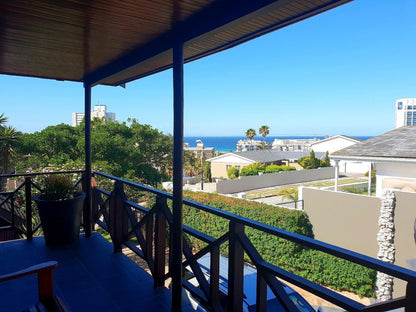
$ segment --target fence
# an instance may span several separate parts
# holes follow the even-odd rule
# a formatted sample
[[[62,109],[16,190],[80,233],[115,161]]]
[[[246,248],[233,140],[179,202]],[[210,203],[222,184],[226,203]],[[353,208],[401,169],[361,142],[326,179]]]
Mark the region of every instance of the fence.
[[[317,180],[332,179],[335,177],[335,169],[332,167],[326,167],[326,168],[292,171],[283,171],[276,173],[257,175],[259,176],[249,176],[241,177],[238,179],[218,181],[217,186],[217,192],[225,194],[235,193],[247,191],[255,189],[277,186],[282,185],[299,183],[313,181]]]
[[[257,311],[266,311],[267,285],[271,289],[285,311],[299,311],[283,289],[282,284],[277,278],[291,283],[304,289],[349,311],[385,311],[402,307],[409,311],[416,310],[416,272],[383,262],[355,252],[325,243],[217,209],[209,206],[185,199],[183,204],[191,209],[197,209],[203,212],[224,219],[229,223],[225,233],[218,237],[212,237],[202,231],[183,225],[183,233],[204,242],[204,246],[196,252],[184,236],[183,243],[183,268],[190,267],[199,284],[198,288],[183,279],[182,285],[212,311],[241,311],[243,303],[243,282],[244,254],[246,253],[258,271],[256,287],[257,291]],[[123,245],[128,247],[147,262],[152,273],[155,287],[163,286],[164,282],[172,275],[171,264],[166,272],[165,263],[170,263],[171,242],[170,231],[173,221],[170,205],[172,194],[99,172],[94,172],[98,184],[93,189],[92,211],[93,221],[110,233],[115,252],[120,252]],[[324,287],[285,270],[264,260],[245,233],[246,228],[256,229],[261,235],[281,238],[364,266],[399,278],[407,282],[407,290],[404,297],[382,303],[366,306]],[[220,246],[228,242],[229,269],[227,294],[222,293],[219,288],[219,266]],[[197,261],[201,257],[210,252],[210,279],[206,279]],[[26,177],[25,182],[26,210],[31,212],[30,204],[33,184],[30,177]],[[32,224],[31,214],[26,214],[28,224]],[[34,232],[27,230],[28,238]],[[84,228],[91,225],[84,222]],[[150,207],[144,207],[145,202]]]

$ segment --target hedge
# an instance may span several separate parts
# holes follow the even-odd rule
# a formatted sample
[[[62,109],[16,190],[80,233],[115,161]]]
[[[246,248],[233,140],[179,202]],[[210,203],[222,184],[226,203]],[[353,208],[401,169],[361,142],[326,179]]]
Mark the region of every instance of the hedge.
[[[319,284],[324,285],[336,290],[344,290],[353,292],[363,296],[374,296],[376,276],[375,271],[319,251],[309,249],[298,244],[246,227],[245,232],[262,257],[267,261],[286,270]],[[197,192],[184,191],[184,197],[222,210],[302,235],[313,238],[312,226],[306,213],[302,211],[292,210],[260,203],[213,194]],[[217,238],[224,234],[228,231],[228,221],[224,219],[200,210],[184,205],[183,214],[184,224],[201,231],[213,237]],[[188,240],[196,250],[202,249],[206,244],[192,237],[187,236]],[[220,253],[227,254],[228,244],[222,244]]]

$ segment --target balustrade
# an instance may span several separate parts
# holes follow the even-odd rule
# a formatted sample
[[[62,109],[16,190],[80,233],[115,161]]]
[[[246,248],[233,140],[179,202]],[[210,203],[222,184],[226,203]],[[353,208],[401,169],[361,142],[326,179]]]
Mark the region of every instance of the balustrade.
[[[184,199],[184,205],[228,220],[229,228],[227,232],[216,238],[184,224],[183,257],[183,267],[189,270],[198,281],[198,288],[183,278],[183,286],[212,311],[241,311],[243,306],[243,285],[244,255],[246,253],[257,270],[257,311],[266,311],[266,290],[268,285],[283,307],[289,311],[294,311],[296,307],[283,290],[281,280],[291,283],[308,291],[349,311],[383,311],[404,307],[406,311],[416,311],[416,272],[371,258],[348,250],[280,229],[189,200]],[[84,219],[83,226],[90,229],[96,225],[110,234],[115,252],[121,252],[124,245],[146,261],[154,279],[154,287],[162,287],[171,276],[171,242],[170,232],[173,222],[171,207],[172,194],[99,172],[94,172],[91,207],[92,225]],[[300,244],[393,276],[408,282],[406,296],[386,302],[366,306],[322,286],[314,283],[265,261],[253,245],[244,231],[247,227]],[[33,212],[31,201],[34,186],[33,177],[38,174],[24,175],[24,181],[13,193],[4,193],[0,205],[0,209],[15,196],[18,191],[25,189],[26,207],[25,211],[26,229],[18,229],[30,240],[40,226],[32,226]],[[220,270],[220,246],[228,242],[228,295],[219,290]],[[209,252],[210,256],[210,279],[206,278],[197,260]],[[203,248],[195,251],[185,236],[195,237],[206,244]],[[142,201],[129,195],[132,191],[150,194]],[[15,208],[12,203],[11,224],[16,225]],[[150,203],[149,198],[155,202],[151,207],[146,207],[145,203]],[[89,214],[84,209],[84,216]],[[81,183],[85,189],[85,183]],[[101,185],[106,185],[108,189]]]

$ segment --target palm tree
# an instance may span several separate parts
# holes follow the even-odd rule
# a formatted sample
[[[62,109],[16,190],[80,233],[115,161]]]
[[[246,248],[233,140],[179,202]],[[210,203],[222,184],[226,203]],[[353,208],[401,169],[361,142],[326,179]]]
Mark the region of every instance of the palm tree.
[[[264,142],[266,137],[269,133],[269,127],[266,125],[264,125],[260,127],[259,130],[259,134],[260,134],[263,136]]]
[[[277,195],[280,196],[282,196],[282,200],[289,199],[287,200],[293,201],[297,201],[298,199],[298,191],[299,190],[291,188],[293,189],[283,189],[280,191],[279,191]]]
[[[253,129],[251,128],[247,130],[245,134],[245,135],[250,141],[252,140],[255,135],[256,137],[256,131]]]
[[[8,174],[10,161],[14,153],[14,150],[17,146],[20,140],[21,133],[11,126],[5,126],[1,125],[0,128],[0,160],[1,174]],[[5,184],[8,179],[0,179],[0,190],[4,190]],[[0,115],[0,119],[4,118],[3,115]]]
[[[267,143],[265,142],[261,142],[255,146],[257,147],[257,148],[261,150],[267,150],[272,148],[272,142]]]
[[[4,116],[4,113],[3,113],[1,114],[0,115],[0,126],[2,126],[7,123],[8,119],[8,118]]]

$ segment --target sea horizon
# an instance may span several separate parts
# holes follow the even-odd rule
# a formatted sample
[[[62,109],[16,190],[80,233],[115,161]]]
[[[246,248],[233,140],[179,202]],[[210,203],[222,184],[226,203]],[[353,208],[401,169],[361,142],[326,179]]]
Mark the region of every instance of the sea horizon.
[[[236,145],[239,140],[247,140],[247,137],[243,136],[184,136],[184,142],[189,144],[190,147],[196,147],[196,140],[200,140],[204,143],[205,147],[214,147],[216,151],[223,152],[228,152],[236,150]],[[266,136],[266,142],[272,142],[276,139],[314,139],[312,138],[320,139],[324,139],[326,136],[293,136]],[[348,136],[361,140],[366,140],[374,136]],[[259,136],[256,136],[252,139],[257,140],[263,140],[263,137]]]

